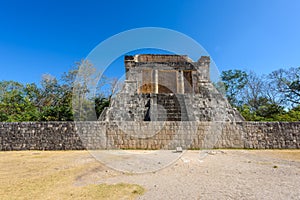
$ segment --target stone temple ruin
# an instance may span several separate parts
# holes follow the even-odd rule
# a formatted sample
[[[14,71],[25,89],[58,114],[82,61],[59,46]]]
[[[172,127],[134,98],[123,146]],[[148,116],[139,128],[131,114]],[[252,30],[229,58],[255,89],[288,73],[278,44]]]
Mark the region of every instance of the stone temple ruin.
[[[126,79],[123,88],[112,100],[110,107],[105,109],[100,117],[100,121],[217,121],[226,121],[231,122],[244,120],[242,116],[234,109],[230,105],[220,92],[214,86],[210,79],[210,57],[206,56],[202,56],[197,62],[192,61],[188,56],[182,55],[170,55],[140,54],[142,55],[125,56]]]
[[[91,150],[106,149],[110,150],[121,149],[130,149],[173,150],[179,147],[183,149],[232,148],[272,148],[300,148],[300,122],[245,122],[240,115],[227,101],[210,80],[210,58],[202,56],[198,61],[194,62],[186,56],[174,55],[147,55],[125,56],[126,80],[122,89],[112,100],[110,106],[103,111],[98,121],[52,122],[39,122],[0,123],[0,150],[72,150],[87,149]],[[123,166],[134,166],[133,164],[127,165],[122,164],[126,159],[117,159]],[[115,156],[109,155],[109,160]],[[100,155],[104,155],[102,150]],[[119,155],[129,155],[123,153]]]

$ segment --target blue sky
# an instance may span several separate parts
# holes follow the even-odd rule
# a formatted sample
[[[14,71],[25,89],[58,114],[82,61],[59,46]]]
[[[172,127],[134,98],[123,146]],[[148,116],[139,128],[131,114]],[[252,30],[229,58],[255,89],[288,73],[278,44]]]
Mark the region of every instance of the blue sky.
[[[53,0],[34,1],[26,0],[0,0],[0,80],[13,80],[23,82],[39,82],[42,74],[48,73],[58,76],[69,69],[77,61],[86,57],[91,50],[102,41],[115,34],[130,29],[142,27],[162,27],[172,29],[183,33],[193,38],[205,48],[214,60],[220,70],[237,69],[252,70],[260,74],[268,73],[276,69],[300,66],[300,1],[294,0],[277,1],[273,0],[219,0],[203,1],[199,0],[163,1],[116,1],[112,0],[106,1],[77,0],[73,1]]]

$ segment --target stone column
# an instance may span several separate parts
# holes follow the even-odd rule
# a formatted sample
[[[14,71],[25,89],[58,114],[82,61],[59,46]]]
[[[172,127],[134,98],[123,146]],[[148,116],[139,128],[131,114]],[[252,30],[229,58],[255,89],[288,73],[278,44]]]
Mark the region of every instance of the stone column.
[[[178,89],[178,93],[183,94],[184,94],[185,90],[184,92],[184,77],[183,72],[181,69],[179,72],[179,77],[177,82],[178,86],[177,86],[179,90]]]
[[[154,89],[154,93],[156,93],[157,95],[158,91],[158,71],[156,68],[154,71],[154,86],[155,84]]]

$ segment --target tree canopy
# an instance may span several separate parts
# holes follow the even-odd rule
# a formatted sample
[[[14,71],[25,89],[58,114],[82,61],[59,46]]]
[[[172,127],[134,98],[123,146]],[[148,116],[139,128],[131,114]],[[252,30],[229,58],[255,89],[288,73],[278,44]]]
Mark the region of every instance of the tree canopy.
[[[238,70],[234,70],[222,71],[221,78],[225,85],[226,95],[229,102],[232,106],[237,108],[246,120],[251,121],[300,121],[300,67],[298,68],[291,68],[287,70],[281,69],[274,71],[268,75],[258,75],[253,72],[249,72]]]
[[[82,120],[97,119],[105,107],[109,106],[111,98],[119,91],[122,85],[116,78],[111,78],[105,77],[99,80],[100,72],[97,71],[93,64],[86,60],[82,60],[76,63],[74,67],[57,78],[49,74],[44,74],[41,79],[40,85],[33,83],[24,84],[14,81],[0,81],[0,121],[5,122],[32,121],[67,121]],[[223,71],[221,74],[222,83],[224,86],[227,99],[232,106],[238,109],[244,118],[249,121],[300,121],[300,67],[297,68],[283,69],[276,70],[267,75],[258,75],[251,71],[233,70]],[[90,118],[91,113],[96,116]],[[221,84],[217,83],[216,87]]]
[[[81,60],[71,69],[59,78],[57,78],[49,74],[44,74],[41,79],[40,87],[33,83],[25,85],[14,81],[0,81],[0,121],[4,122],[33,121],[73,121],[75,113],[79,111],[73,107],[74,89],[76,88],[80,93],[80,101],[86,101],[95,103],[94,107],[96,107],[95,112],[98,117],[104,108],[109,105],[108,98],[103,94],[101,90],[97,90],[94,96],[90,98],[86,95],[89,91],[88,87],[91,81],[95,80],[96,69],[92,64],[85,60]],[[78,73],[80,69],[83,73]]]

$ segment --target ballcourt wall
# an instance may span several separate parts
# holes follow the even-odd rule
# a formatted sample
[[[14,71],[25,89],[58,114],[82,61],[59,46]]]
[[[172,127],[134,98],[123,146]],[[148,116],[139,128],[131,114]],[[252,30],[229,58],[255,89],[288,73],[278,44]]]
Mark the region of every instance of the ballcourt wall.
[[[15,150],[72,150],[95,149],[174,149],[179,146],[185,149],[220,148],[238,148],[261,149],[300,149],[300,122],[182,122],[178,121],[156,122],[106,122],[96,121],[94,122],[31,122],[9,123],[0,123],[0,150],[4,151]]]

